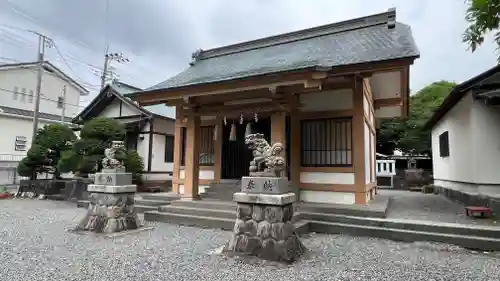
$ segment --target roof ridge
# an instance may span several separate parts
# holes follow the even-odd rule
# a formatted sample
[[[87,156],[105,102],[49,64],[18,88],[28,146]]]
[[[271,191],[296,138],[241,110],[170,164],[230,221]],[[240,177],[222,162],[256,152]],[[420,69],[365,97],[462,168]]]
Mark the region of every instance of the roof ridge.
[[[343,21],[296,31],[262,38],[210,49],[208,50],[199,50],[193,54],[193,60],[202,60],[251,50],[308,39],[321,36],[364,28],[376,25],[394,23],[396,16],[396,8],[392,8],[385,12],[371,15]]]

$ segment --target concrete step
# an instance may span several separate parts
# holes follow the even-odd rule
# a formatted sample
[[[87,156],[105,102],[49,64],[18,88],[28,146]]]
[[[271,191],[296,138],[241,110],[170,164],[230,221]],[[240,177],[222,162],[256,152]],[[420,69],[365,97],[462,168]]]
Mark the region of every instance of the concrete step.
[[[216,228],[230,231],[233,230],[235,221],[235,214],[231,214],[233,218],[216,217],[210,215],[220,215],[219,211],[214,211],[205,213],[205,216],[170,212],[156,211],[148,211],[144,213],[144,219],[147,221],[155,221],[167,223],[170,223],[188,226],[193,226],[205,228]],[[301,220],[294,223],[296,229],[296,233],[300,235],[305,234],[309,232],[309,222]],[[225,215],[228,216],[230,213],[226,211]],[[172,210],[171,206],[165,208]],[[182,208],[178,208],[177,211],[181,209]]]
[[[337,214],[351,216],[364,217],[385,218],[388,207],[390,201],[388,197],[387,203],[386,201],[376,206],[362,205],[354,205],[332,204],[307,203],[301,202],[297,204],[297,209],[301,211],[299,212],[310,213]]]
[[[153,206],[160,206],[170,204],[171,201],[158,200],[142,199],[135,199],[135,203],[136,205]]]
[[[134,208],[137,213],[144,213],[148,211],[156,211],[158,210],[158,206],[154,206],[140,205],[134,205]]]
[[[211,200],[205,200],[187,201],[177,200],[179,201],[174,201],[170,204],[173,206],[180,207],[194,208],[214,210],[226,210],[235,212],[236,210],[236,203],[234,202],[229,201]]]
[[[172,193],[154,193],[150,194],[141,194],[141,198],[145,200],[155,200],[169,202],[173,201],[178,200],[183,197],[181,196],[183,195]]]
[[[327,222],[341,223],[365,226],[384,227],[394,229],[401,229],[410,231],[431,232],[446,234],[468,235],[482,237],[500,238],[500,227],[472,226],[460,224],[423,221],[385,219],[349,216],[333,214],[314,213],[302,212],[302,218],[307,220]]]
[[[89,202],[88,200],[78,200],[77,203],[77,207],[80,208],[88,208]]]
[[[157,211],[149,211],[144,213],[144,219],[147,221],[155,221],[182,225],[189,226],[195,226],[205,228],[216,228],[226,230],[231,230],[234,228],[234,224],[235,220],[233,219],[204,216],[182,214],[172,213],[168,213]]]
[[[346,234],[356,236],[374,237],[391,240],[408,242],[423,241],[428,241],[451,244],[457,245],[465,248],[483,251],[500,251],[500,238],[481,237],[469,235],[465,235],[419,231],[365,225],[358,225],[342,223],[314,221],[309,221],[309,230],[313,232],[335,234]]]

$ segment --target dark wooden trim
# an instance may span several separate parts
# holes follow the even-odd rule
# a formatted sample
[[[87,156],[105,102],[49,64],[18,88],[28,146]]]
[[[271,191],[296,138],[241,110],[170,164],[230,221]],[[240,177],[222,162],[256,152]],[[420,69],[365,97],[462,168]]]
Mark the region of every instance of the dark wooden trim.
[[[143,117],[145,119],[149,119],[150,117],[142,115],[143,114],[137,114],[137,115],[121,116],[117,117],[113,117],[113,119],[120,119],[118,120],[126,119],[139,118]]]
[[[149,140],[148,157],[148,172],[151,172],[152,166],[152,159],[153,141],[153,129],[154,131],[153,124],[155,122],[151,122],[154,120],[152,119],[150,119],[150,123]]]
[[[144,171],[143,174],[173,174],[173,172],[171,171]]]
[[[450,180],[444,179],[434,178],[434,180],[444,181],[448,182],[464,184],[480,185],[495,186],[500,186],[500,183],[485,183],[481,182],[479,183],[467,181],[462,181]]]
[[[143,134],[151,134],[151,133],[156,135],[171,136],[175,136],[175,135],[170,133],[166,133],[155,131],[142,131],[138,133]]]
[[[119,109],[119,115],[121,118],[122,114],[122,106],[123,102],[124,101],[120,100]]]

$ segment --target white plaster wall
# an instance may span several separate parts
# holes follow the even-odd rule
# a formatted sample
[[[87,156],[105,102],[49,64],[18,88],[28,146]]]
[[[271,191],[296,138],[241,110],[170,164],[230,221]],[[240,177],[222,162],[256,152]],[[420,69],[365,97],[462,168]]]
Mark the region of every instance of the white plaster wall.
[[[300,172],[300,182],[304,183],[327,184],[354,184],[354,173],[338,173],[316,172]]]
[[[173,172],[173,162],[165,162],[165,150],[166,136],[158,134],[153,134],[152,160],[152,171],[164,171]],[[154,118],[153,131],[165,134],[171,135],[175,135],[175,120],[166,119],[158,118]]]
[[[7,116],[0,114],[0,127],[2,130],[2,135],[0,138],[0,161],[19,161],[19,158],[26,155],[28,149],[30,148],[32,136],[33,124],[32,118],[19,117]],[[26,138],[26,151],[15,151],[15,140],[17,136],[21,136]],[[56,121],[51,121],[39,120],[38,128],[41,128],[48,124],[60,123]],[[10,160],[11,157],[14,160]]]
[[[100,114],[99,116],[104,117],[108,117],[112,118],[113,117],[128,116],[137,115],[141,113],[138,109],[132,106],[127,103],[122,102],[118,99],[114,99]],[[121,110],[121,114],[120,111],[120,103],[122,103]]]
[[[471,104],[472,108],[471,113],[471,123],[469,136],[471,145],[469,154],[473,161],[469,160],[474,182],[484,184],[500,184],[500,174],[499,170],[500,166],[500,109],[487,106],[481,101],[476,100]],[[460,147],[458,152],[454,153],[462,153],[464,149]]]
[[[213,180],[215,179],[215,175],[214,171],[210,170],[200,170],[199,173],[199,179],[206,180]],[[184,169],[181,169],[180,172],[179,178],[181,179],[185,179],[185,173]]]
[[[208,189],[209,187],[208,185],[199,185],[198,190],[199,193],[204,193],[207,187]],[[179,194],[184,194],[184,186],[185,185],[181,184],[179,186]]]
[[[351,89],[340,89],[342,90],[326,91],[322,91],[311,93],[304,94],[300,95],[300,102],[302,105],[301,110],[305,112],[316,111],[339,110],[347,110],[353,108],[353,97]]]
[[[335,204],[355,204],[355,193],[337,192],[316,191],[304,190],[300,190],[300,200],[304,202],[316,203]]]
[[[364,148],[365,168],[365,183],[367,184],[371,182],[370,167],[370,136],[371,132],[368,126],[365,121],[364,124]]]
[[[78,112],[82,109],[79,106],[80,95],[83,94],[80,90],[58,76],[48,71],[44,71],[42,77],[42,86],[41,91],[42,97],[40,101],[40,112],[58,115],[62,115],[62,109],[57,107],[58,98],[63,96],[63,88],[66,84],[66,101],[65,116],[70,117],[75,117]],[[32,102],[29,97],[30,93],[35,93],[36,89],[37,73],[35,68],[20,68],[16,69],[6,69],[0,70],[0,88],[6,89],[12,91],[17,86],[20,93],[24,87],[26,94],[23,99],[19,93],[15,101],[12,92],[4,91],[0,91],[1,98],[3,106],[18,108],[33,111],[34,109],[34,97]]]
[[[472,97],[469,93],[451,109],[433,128],[431,134],[433,162],[433,174],[435,179],[468,182],[474,182],[474,177],[471,162],[474,157],[472,141],[472,132],[470,121],[470,117],[472,102]],[[449,138],[449,144],[450,156],[446,157],[440,157],[439,150],[439,136],[448,130]]]
[[[137,151],[142,158],[143,158],[144,168],[146,171],[147,169],[149,156],[148,158],[149,152],[149,134],[147,133],[145,134],[140,134],[137,143]],[[145,131],[149,131],[149,124],[146,124],[143,130]],[[143,138],[141,141],[141,137]]]

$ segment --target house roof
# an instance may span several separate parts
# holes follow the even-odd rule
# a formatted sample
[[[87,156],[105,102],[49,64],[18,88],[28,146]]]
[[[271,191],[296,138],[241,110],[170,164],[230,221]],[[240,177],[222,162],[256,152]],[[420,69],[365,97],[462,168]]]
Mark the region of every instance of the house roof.
[[[154,116],[162,118],[166,118],[170,120],[176,120],[170,117],[171,113],[166,105],[162,104],[151,106],[141,107],[125,95],[139,91],[143,91],[141,89],[121,82],[114,81],[114,82],[105,86],[96,97],[92,100],[88,106],[84,109],[74,118],[74,122],[78,122],[80,120],[84,120],[90,117],[94,111],[97,107],[99,112],[115,97],[135,108],[140,112],[145,115],[150,116]],[[111,92],[112,96],[107,95]]]
[[[435,111],[424,127],[426,129],[432,129],[446,114],[465,96],[470,89],[477,87],[488,85],[496,85],[496,87],[500,88],[500,85],[495,83],[496,79],[490,79],[495,75],[500,73],[500,65],[497,65],[478,75],[454,87],[442,103]],[[479,98],[481,94],[478,94],[475,98]]]
[[[81,91],[81,95],[88,95],[89,91],[79,83],[69,76],[62,71],[54,65],[48,61],[44,61],[44,70],[53,73],[57,75],[64,80],[70,83]],[[24,63],[4,64],[0,64],[0,70],[5,69],[23,68],[34,67],[38,65],[38,62],[22,62]]]
[[[211,83],[260,75],[296,70],[323,67],[332,67],[404,58],[415,58],[419,56],[419,52],[414,40],[409,26],[395,21],[396,13],[395,9],[391,9],[387,12],[312,28],[227,46],[208,50],[200,50],[194,53],[192,65],[175,76],[145,90],[146,92],[176,88],[200,84]]]
[[[22,116],[29,117],[33,117],[33,116],[34,111],[26,110],[22,109],[3,106],[0,106],[0,113],[4,113]],[[61,116],[59,115],[44,113],[43,112],[39,112],[39,118],[43,119],[60,121],[61,120]],[[66,122],[71,122],[73,118],[67,117],[65,117],[64,120]]]

